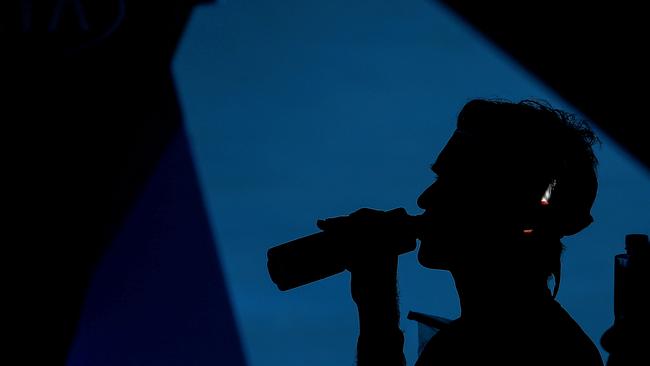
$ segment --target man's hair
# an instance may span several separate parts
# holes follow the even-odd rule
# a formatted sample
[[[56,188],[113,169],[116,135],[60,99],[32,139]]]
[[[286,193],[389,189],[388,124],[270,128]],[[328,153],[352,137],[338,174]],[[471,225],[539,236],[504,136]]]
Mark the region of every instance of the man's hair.
[[[596,174],[597,160],[592,148],[599,140],[585,122],[576,118],[573,114],[553,108],[546,102],[530,100],[524,100],[518,103],[499,100],[490,100],[476,99],[467,103],[459,113],[457,126],[459,130],[482,136],[489,144],[485,149],[496,150],[503,150],[501,156],[507,156],[505,164],[513,167],[518,175],[528,176],[539,181],[540,186],[546,188],[549,183],[556,182],[553,192],[553,212],[556,228],[561,236],[572,235],[585,228],[592,220],[590,211],[596,196],[597,186],[597,178]]]
[[[575,234],[585,228],[593,221],[590,211],[596,196],[597,184],[596,168],[598,162],[591,146],[600,141],[586,123],[567,112],[553,108],[544,101],[526,100],[516,103],[507,101],[476,99],[467,103],[459,113],[457,127],[459,131],[480,137],[485,144],[482,148],[504,158],[494,164],[510,171],[512,177],[529,177],[530,189],[536,190],[534,197],[542,197],[544,191],[549,185],[554,183],[550,204],[545,208],[537,202],[531,202],[531,206],[540,208],[530,210],[531,221],[538,221],[543,232],[550,233],[553,239],[538,252],[541,269],[547,277],[554,273],[556,279],[556,291],[559,285],[560,257],[564,245],[558,240],[563,236]]]

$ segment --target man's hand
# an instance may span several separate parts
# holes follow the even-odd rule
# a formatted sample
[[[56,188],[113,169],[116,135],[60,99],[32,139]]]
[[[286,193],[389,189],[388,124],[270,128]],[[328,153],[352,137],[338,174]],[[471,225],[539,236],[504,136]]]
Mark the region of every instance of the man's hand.
[[[396,293],[395,286],[397,275],[397,268],[399,249],[410,245],[409,241],[415,242],[415,238],[406,238],[405,226],[409,216],[403,208],[386,211],[363,208],[347,216],[337,217],[318,221],[317,226],[323,230],[332,232],[345,237],[355,244],[349,251],[346,268],[352,273],[352,298],[358,304],[380,300],[372,298],[377,296],[384,297],[389,296],[395,299]]]
[[[397,277],[398,255],[407,250],[399,250],[400,243],[404,249],[404,240],[412,240],[414,249],[415,236],[410,239],[405,235],[404,223],[410,218],[403,208],[387,211],[381,211],[364,208],[348,216],[339,217],[318,221],[318,227],[325,231],[329,231],[344,235],[356,244],[351,250],[347,267],[351,274],[351,289],[352,297],[358,308],[359,315],[360,333],[357,345],[357,360],[359,366],[372,365],[398,366],[404,364],[403,347],[403,335],[399,327],[399,311],[397,295]]]

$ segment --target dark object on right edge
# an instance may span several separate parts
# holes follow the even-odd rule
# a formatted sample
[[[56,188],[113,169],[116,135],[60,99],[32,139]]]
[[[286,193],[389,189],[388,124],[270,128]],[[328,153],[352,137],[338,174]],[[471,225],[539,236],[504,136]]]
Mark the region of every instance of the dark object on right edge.
[[[650,336],[648,332],[650,325],[650,295],[647,290],[650,285],[650,243],[646,234],[628,234],[625,241],[626,254],[615,255],[614,325],[603,334],[601,341],[603,347],[609,354],[607,366],[650,365],[650,356],[647,351],[650,344]]]

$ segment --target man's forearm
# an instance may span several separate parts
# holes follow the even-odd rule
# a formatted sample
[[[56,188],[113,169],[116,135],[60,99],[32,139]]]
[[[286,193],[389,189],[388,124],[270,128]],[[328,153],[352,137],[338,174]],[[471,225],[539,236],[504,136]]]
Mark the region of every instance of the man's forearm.
[[[405,365],[403,350],[404,337],[399,325],[399,312],[396,279],[366,279],[352,278],[357,281],[356,291],[356,299],[359,315],[359,322],[360,332],[357,344],[357,365],[362,366],[378,365],[387,366],[400,366]]]

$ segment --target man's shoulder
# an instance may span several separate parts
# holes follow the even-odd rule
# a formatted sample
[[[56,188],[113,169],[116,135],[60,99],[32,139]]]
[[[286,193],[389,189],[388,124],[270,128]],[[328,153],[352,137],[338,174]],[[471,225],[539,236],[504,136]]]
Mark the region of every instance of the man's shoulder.
[[[580,365],[603,365],[602,356],[600,352],[592,340],[568,312],[558,303],[554,302],[555,311],[557,315],[554,321],[548,324],[557,329],[552,335],[551,341],[557,349],[566,354],[567,358],[572,358],[573,364]]]
[[[570,365],[603,366],[602,358],[596,346],[572,317],[558,303],[553,302],[549,307],[541,311],[524,315],[520,314],[498,319],[487,319],[476,321],[455,320],[439,331],[424,347],[415,366],[440,365],[480,364],[486,362],[504,365],[516,364],[537,365]]]

